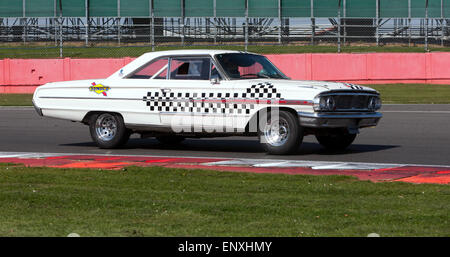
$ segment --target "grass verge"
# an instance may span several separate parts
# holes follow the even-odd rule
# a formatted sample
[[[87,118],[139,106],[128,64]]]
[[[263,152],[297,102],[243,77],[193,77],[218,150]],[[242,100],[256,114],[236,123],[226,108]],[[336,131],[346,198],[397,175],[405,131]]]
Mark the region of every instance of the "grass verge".
[[[442,85],[420,84],[386,84],[382,85],[367,85],[379,91],[382,97],[383,103],[390,104],[450,104],[450,85]]]
[[[33,94],[0,94],[0,106],[32,106],[32,100]]]
[[[158,167],[141,168],[131,167],[118,171],[76,169],[30,168],[18,166],[2,165],[0,169],[0,236],[66,236],[70,233],[77,233],[84,236],[364,236],[373,232],[386,236],[450,236],[448,220],[450,187],[443,185],[421,185],[402,183],[376,183],[359,181],[351,177],[259,174],[173,169]]]
[[[386,84],[382,85],[367,85],[379,91],[383,99],[383,103],[390,104],[450,104],[450,85],[441,85],[419,84]],[[0,94],[0,106],[31,106],[32,94]]]

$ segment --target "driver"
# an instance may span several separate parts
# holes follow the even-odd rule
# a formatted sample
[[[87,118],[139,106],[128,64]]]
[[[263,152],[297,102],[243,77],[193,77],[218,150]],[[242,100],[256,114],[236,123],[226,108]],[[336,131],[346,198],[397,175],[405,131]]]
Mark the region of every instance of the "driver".
[[[224,69],[229,73],[231,77],[235,78],[239,78],[240,77],[239,66],[229,58],[224,58],[223,63],[224,65]]]

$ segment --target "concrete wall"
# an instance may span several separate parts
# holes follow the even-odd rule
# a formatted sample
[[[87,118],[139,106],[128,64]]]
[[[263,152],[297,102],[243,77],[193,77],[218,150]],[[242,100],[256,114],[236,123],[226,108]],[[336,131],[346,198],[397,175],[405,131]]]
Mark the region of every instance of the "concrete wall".
[[[363,84],[398,83],[415,83],[450,84],[450,53],[444,52],[434,53],[377,53],[355,54],[297,54],[267,55],[269,59],[287,75],[293,79],[310,80],[342,81]],[[61,59],[6,59],[0,60],[0,93],[32,93],[37,86],[49,82],[86,79],[94,79],[105,78],[134,59],[126,57],[117,59],[73,59],[69,58]]]

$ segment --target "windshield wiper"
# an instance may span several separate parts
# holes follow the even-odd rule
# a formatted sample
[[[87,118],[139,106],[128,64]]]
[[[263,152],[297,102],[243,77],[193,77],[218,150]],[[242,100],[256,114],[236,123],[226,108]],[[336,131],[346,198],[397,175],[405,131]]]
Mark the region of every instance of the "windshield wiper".
[[[258,78],[260,77],[267,78],[271,78],[271,77],[265,74],[259,74],[261,73],[255,74],[254,74],[248,73],[250,74],[245,74],[241,75],[241,77],[252,76],[254,76]]]

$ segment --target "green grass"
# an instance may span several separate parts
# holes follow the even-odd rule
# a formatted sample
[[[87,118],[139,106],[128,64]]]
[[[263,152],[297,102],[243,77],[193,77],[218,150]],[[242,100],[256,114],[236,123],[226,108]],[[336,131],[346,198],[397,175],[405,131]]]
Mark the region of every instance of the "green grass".
[[[66,236],[70,233],[77,233],[83,236],[299,236],[365,236],[373,232],[385,236],[450,236],[450,225],[448,221],[450,188],[446,185],[419,185],[396,182],[378,183],[359,181],[354,178],[341,176],[313,176],[236,173],[195,170],[170,169],[158,167],[144,168],[131,167],[118,171],[16,167],[0,165],[0,236]]]
[[[0,106],[31,106],[32,104],[32,99],[33,95],[31,94],[0,94]]]
[[[387,84],[383,85],[367,85],[379,91],[385,104],[450,104],[450,85],[441,85],[419,84]],[[31,104],[32,94],[0,94],[0,106],[30,106]]]
[[[368,85],[371,87],[379,91],[382,97],[383,103],[390,104],[450,104],[450,85],[442,85],[420,84],[386,84],[384,85]]]
[[[78,47],[74,46],[65,46],[63,49],[63,57],[86,58],[105,58],[134,57],[140,56],[144,53],[152,51],[151,46],[125,46],[121,47],[107,46]],[[59,48],[54,46],[42,46],[30,44],[24,45],[9,45],[0,45],[0,58],[60,58],[60,52]],[[248,47],[248,51],[264,54],[307,53],[337,53],[337,46],[321,45],[264,45],[252,45]],[[420,46],[411,47],[403,46],[342,46],[342,52],[347,53],[376,52],[425,52],[424,47]],[[214,49],[245,50],[244,46],[230,45],[221,45],[217,46],[207,45],[198,45],[194,46],[159,46],[154,49],[157,51],[183,49]],[[450,52],[450,47],[437,47],[429,49],[432,51],[437,51]]]

